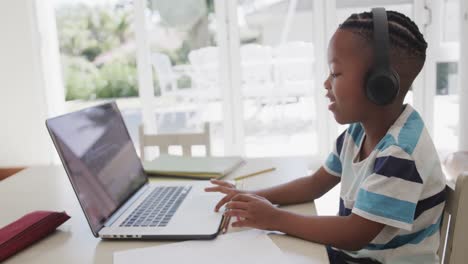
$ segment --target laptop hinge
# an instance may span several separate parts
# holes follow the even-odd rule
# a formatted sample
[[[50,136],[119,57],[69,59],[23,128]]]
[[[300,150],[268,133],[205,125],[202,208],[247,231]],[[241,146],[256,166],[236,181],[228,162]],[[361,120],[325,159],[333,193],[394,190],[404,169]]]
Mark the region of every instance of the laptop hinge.
[[[125,213],[128,208],[142,195],[147,191],[149,187],[149,183],[147,183],[130,198],[105,222],[104,226],[107,227],[111,226],[123,213]]]

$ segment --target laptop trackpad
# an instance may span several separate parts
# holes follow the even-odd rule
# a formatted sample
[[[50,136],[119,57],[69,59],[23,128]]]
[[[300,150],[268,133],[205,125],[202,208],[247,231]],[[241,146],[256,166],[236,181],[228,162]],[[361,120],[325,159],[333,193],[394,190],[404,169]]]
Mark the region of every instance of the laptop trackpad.
[[[168,225],[169,229],[176,228],[177,232],[191,234],[213,234],[217,232],[222,218],[222,212],[214,212],[215,204],[224,196],[214,195],[197,194],[187,198],[174,216],[174,218]],[[166,230],[169,232],[172,230]]]
[[[185,204],[184,207],[183,211],[192,214],[205,214],[210,213],[208,214],[214,213],[214,210],[215,206],[223,196],[207,194],[198,194],[186,198],[188,199]]]

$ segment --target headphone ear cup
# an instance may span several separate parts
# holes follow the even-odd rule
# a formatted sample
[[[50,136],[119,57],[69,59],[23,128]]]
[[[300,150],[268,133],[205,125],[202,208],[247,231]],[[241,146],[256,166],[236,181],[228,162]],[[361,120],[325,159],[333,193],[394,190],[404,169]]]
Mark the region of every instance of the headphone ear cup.
[[[399,86],[400,80],[398,75],[395,71],[391,70],[381,70],[375,71],[376,70],[369,72],[366,83],[366,94],[369,99],[374,103],[378,105],[386,105],[391,103],[395,99],[399,92]]]

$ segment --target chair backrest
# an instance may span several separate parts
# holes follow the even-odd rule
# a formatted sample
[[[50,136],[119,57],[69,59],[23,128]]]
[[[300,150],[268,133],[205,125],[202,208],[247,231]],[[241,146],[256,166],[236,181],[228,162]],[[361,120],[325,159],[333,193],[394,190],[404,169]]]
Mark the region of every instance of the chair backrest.
[[[162,95],[166,92],[173,91],[177,89],[177,84],[175,75],[172,68],[172,64],[168,55],[159,52],[155,52],[151,54],[151,62],[157,75],[158,81],[159,82],[161,95]]]
[[[287,42],[274,47],[273,54],[274,57],[289,58],[304,59],[314,61],[314,47],[313,43],[309,42],[297,41],[293,41],[291,42]]]
[[[208,46],[199,49],[193,50],[189,52],[188,56],[190,63],[194,65],[194,66],[205,65],[213,64],[214,65],[218,65],[219,56],[218,53],[218,47],[214,46]]]
[[[273,81],[272,77],[272,50],[270,46],[266,46],[258,44],[245,44],[240,47],[240,51],[242,68],[242,81],[248,85],[251,83],[255,84],[264,83],[270,83]]]
[[[456,180],[455,186],[453,186],[453,182],[449,182],[447,186],[447,198],[445,208],[444,216],[441,229],[441,239],[438,253],[442,263],[445,264],[468,263],[468,171],[460,174]]]
[[[276,46],[273,51],[274,63],[274,77],[275,83],[278,87],[279,93],[282,96],[309,96],[314,94],[314,86],[315,72],[314,67],[315,63],[314,54],[314,48],[313,43],[309,42],[293,41],[295,42],[289,42]]]
[[[142,160],[145,160],[145,148],[152,146],[158,146],[160,154],[168,154],[169,146],[182,146],[182,156],[192,156],[192,146],[199,146],[197,145],[205,146],[207,156],[211,156],[210,128],[209,123],[205,123],[203,129],[202,133],[191,133],[169,134],[145,134],[143,125],[140,125],[139,130],[140,154]]]
[[[257,44],[245,44],[240,47],[242,77],[242,92],[245,97],[271,97],[275,92],[273,88],[274,87],[273,74],[273,65],[272,48],[269,46]]]
[[[314,47],[312,43],[306,42],[288,42],[274,48],[275,68],[275,77],[276,81],[285,82],[309,80],[314,80]]]
[[[198,89],[198,92],[203,92],[199,90],[202,90],[210,94],[205,93],[202,95],[216,98],[220,98],[221,91],[219,83],[220,83],[219,76],[219,51],[218,47],[213,46],[209,46],[198,49],[190,51],[188,55],[189,61],[191,65],[193,70],[192,76],[192,83],[195,88]]]

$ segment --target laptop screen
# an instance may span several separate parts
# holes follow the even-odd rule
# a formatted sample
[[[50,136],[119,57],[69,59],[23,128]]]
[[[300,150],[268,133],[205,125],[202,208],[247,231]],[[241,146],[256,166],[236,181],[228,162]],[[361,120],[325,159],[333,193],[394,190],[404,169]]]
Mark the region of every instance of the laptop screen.
[[[107,103],[47,120],[47,126],[78,198],[95,236],[102,227],[104,223],[111,215],[118,208],[147,181],[146,177],[120,113],[115,103]]]

